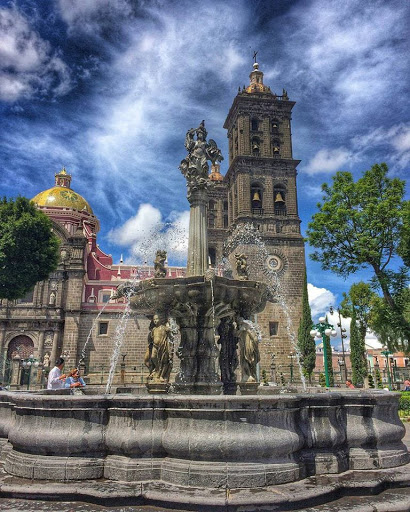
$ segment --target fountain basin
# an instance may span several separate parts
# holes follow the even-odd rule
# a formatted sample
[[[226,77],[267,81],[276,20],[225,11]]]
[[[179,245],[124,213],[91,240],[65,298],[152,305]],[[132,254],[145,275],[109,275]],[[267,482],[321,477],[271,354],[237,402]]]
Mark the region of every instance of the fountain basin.
[[[246,317],[251,314],[260,312],[265,308],[267,293],[267,285],[259,282],[234,280],[214,275],[210,273],[209,278],[202,276],[169,279],[165,278],[155,278],[143,281],[134,286],[130,301],[132,309],[144,314],[151,314],[159,310],[167,311],[171,314],[183,310],[187,307],[196,307],[207,310],[213,305],[229,305],[232,310]]]
[[[86,480],[102,478],[128,482],[158,481],[186,487],[221,488],[256,488],[300,480],[310,475],[339,474],[351,469],[370,470],[394,467],[409,463],[409,455],[403,442],[404,428],[397,414],[398,396],[387,392],[358,392],[315,395],[259,396],[120,396],[49,396],[24,393],[1,393],[0,432],[8,448],[2,451],[6,457],[5,470],[11,475],[38,480]]]

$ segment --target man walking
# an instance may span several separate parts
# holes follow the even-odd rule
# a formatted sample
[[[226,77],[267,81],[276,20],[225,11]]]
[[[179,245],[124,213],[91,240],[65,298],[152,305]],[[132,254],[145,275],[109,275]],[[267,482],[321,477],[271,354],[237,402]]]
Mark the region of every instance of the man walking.
[[[56,361],[54,368],[49,372],[47,388],[53,390],[57,389],[61,389],[65,387],[64,380],[66,379],[66,375],[61,373],[64,366],[64,358],[59,357]]]

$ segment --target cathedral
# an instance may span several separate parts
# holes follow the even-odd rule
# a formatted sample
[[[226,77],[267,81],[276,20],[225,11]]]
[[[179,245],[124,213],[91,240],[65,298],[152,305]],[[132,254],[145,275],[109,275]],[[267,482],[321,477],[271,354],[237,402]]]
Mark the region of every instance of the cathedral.
[[[235,274],[233,262],[237,253],[247,256],[251,280],[272,281],[272,294],[265,310],[255,318],[262,332],[260,369],[273,381],[288,380],[294,363],[297,334],[301,313],[305,257],[298,213],[296,180],[298,160],[292,158],[291,111],[296,102],[290,101],[286,91],[277,96],[264,82],[263,73],[255,61],[250,77],[250,84],[238,91],[225,121],[229,143],[229,167],[223,177],[217,164],[213,168],[209,177],[213,184],[209,193],[208,213],[209,261],[218,272]],[[4,383],[16,387],[42,386],[55,358],[62,355],[70,367],[82,362],[84,373],[91,384],[104,384],[107,379],[117,326],[126,307],[124,298],[114,298],[114,292],[120,284],[130,280],[140,281],[154,276],[154,266],[118,264],[96,244],[100,224],[87,200],[72,189],[70,174],[63,168],[55,177],[55,186],[34,196],[33,201],[52,221],[54,232],[60,240],[60,261],[57,269],[46,281],[38,282],[32,292],[17,301],[3,301],[0,305],[0,372]],[[126,326],[125,339],[113,384],[143,384],[148,373],[144,363],[150,319],[131,313]],[[187,269],[181,267],[167,267],[167,278],[184,277]],[[178,372],[178,360],[175,355],[173,373]]]

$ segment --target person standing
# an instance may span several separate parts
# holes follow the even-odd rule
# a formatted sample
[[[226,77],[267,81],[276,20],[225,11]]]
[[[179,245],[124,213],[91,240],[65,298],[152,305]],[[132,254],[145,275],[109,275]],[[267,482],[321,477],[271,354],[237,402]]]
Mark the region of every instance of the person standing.
[[[64,366],[64,359],[60,357],[56,361],[54,368],[49,372],[47,387],[50,390],[61,389],[65,387],[64,380],[66,379],[66,375],[61,372]]]

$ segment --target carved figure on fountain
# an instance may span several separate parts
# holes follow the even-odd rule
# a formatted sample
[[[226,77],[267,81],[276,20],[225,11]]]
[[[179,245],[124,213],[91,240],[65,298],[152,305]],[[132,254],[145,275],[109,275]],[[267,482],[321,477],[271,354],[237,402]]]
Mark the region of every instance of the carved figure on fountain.
[[[223,157],[214,140],[210,139],[208,143],[206,140],[207,132],[205,128],[205,121],[203,120],[197,129],[192,128],[187,131],[185,139],[185,147],[188,152],[188,156],[182,160],[179,168],[187,181],[188,195],[188,201],[195,190],[207,190],[211,182],[208,177],[209,172],[208,159],[214,165],[218,162],[222,161]]]
[[[165,267],[165,263],[167,256],[167,252],[163,250],[157,250],[156,255],[154,262],[154,276],[157,278],[161,278],[166,277],[167,272]]]
[[[235,254],[237,277],[238,280],[248,280],[249,278],[249,267],[247,261],[247,257],[242,253],[240,254]]]
[[[146,353],[145,362],[146,366],[152,370],[148,378],[148,384],[152,383],[153,384],[168,384],[173,364],[173,347],[170,334],[171,329],[166,319],[158,313],[155,313],[152,322],[153,326],[150,331],[149,338],[148,357]]]
[[[257,365],[260,361],[259,346],[259,339],[258,334],[255,329],[250,323],[250,322],[241,317],[238,317],[237,324],[239,343],[240,360],[241,370],[241,381],[247,383],[254,383],[258,381],[257,374]]]
[[[239,364],[237,352],[238,337],[236,335],[236,329],[232,317],[226,317],[221,320],[218,330],[220,337],[218,341],[220,346],[219,363],[223,385],[224,394],[228,395],[235,394],[237,386],[236,381],[236,375],[235,371]]]

